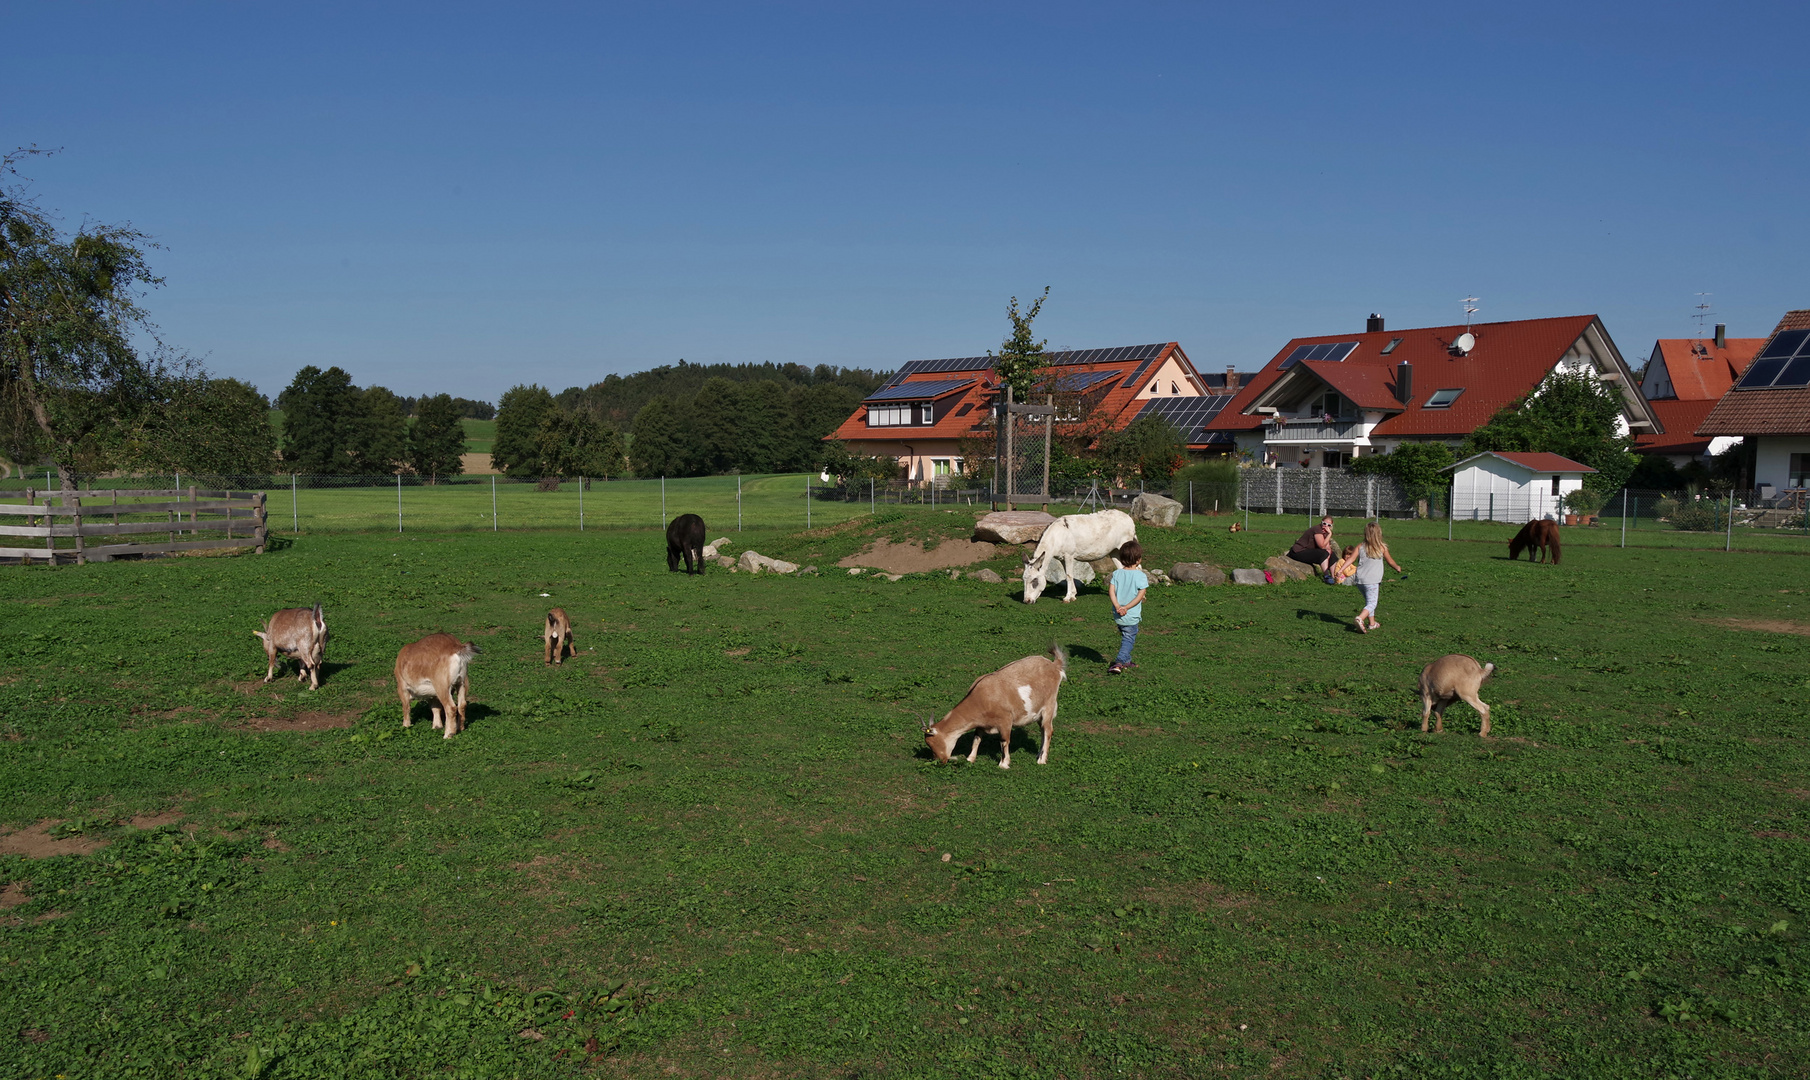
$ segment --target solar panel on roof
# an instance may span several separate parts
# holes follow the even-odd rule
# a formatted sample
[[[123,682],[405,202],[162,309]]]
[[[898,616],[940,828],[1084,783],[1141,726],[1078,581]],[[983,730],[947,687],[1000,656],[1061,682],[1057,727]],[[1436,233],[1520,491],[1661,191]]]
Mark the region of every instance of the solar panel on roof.
[[[1787,358],[1795,354],[1801,353],[1806,342],[1810,340],[1810,329],[1784,331],[1776,335],[1760,355],[1759,359]]]
[[[954,389],[972,384],[975,380],[945,380],[906,382],[889,387],[875,393],[864,400],[873,401],[933,398]]]
[[[1788,362],[1785,357],[1755,361],[1737,385],[1741,389],[1753,389],[1769,387]]]
[[[1103,381],[1116,378],[1121,373],[1107,369],[1106,371],[1081,372],[1058,377],[1055,389],[1059,392],[1076,392],[1093,388]]]
[[[1772,383],[1772,387],[1802,387],[1810,384],[1810,356],[1800,355],[1790,361],[1779,376]]]

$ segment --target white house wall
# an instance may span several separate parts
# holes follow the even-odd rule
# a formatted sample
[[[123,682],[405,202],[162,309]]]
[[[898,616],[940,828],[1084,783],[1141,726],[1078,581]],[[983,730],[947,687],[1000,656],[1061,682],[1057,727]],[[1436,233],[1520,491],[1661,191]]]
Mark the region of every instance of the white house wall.
[[[1197,397],[1202,395],[1194,379],[1173,356],[1165,360],[1154,375],[1147,375],[1136,396],[1139,401],[1156,397]],[[1172,385],[1177,392],[1171,393]]]
[[[1810,437],[1798,436],[1758,436],[1757,440],[1754,485],[1769,484],[1782,491],[1789,487],[1790,455],[1810,453]]]

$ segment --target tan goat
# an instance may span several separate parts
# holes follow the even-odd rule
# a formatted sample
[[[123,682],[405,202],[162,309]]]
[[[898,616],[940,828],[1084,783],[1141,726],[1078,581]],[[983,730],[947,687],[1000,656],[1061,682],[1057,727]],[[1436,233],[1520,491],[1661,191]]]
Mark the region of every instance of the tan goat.
[[[469,665],[473,656],[482,652],[475,644],[462,644],[451,635],[440,632],[403,647],[397,658],[394,671],[398,694],[403,710],[403,727],[412,727],[412,701],[417,697],[431,699],[432,727],[443,728],[443,738],[450,739],[465,727]]]
[[[309,679],[311,689],[318,689],[320,672],[324,656],[324,647],[329,639],[322,606],[318,603],[311,608],[296,608],[279,610],[272,615],[263,631],[253,631],[254,635],[262,640],[267,657],[268,665],[265,684],[273,680],[279,656],[294,657],[298,662],[298,681],[305,677]]]
[[[1066,678],[1067,655],[1060,645],[1052,644],[1049,657],[1028,656],[976,680],[960,703],[940,721],[925,729],[926,742],[939,763],[948,763],[961,736],[974,731],[973,745],[966,761],[975,761],[984,732],[997,734],[1002,743],[1000,769],[1010,768],[1010,741],[1013,728],[1041,721],[1042,737],[1037,764],[1047,764],[1060,687]]]
[[[562,608],[554,608],[547,613],[543,637],[546,664],[563,664],[563,659],[569,649],[574,656],[576,651],[573,645],[573,634],[569,618]]]
[[[1493,663],[1480,665],[1474,658],[1461,654],[1448,654],[1428,664],[1421,675],[1420,687],[1423,704],[1422,732],[1427,732],[1429,716],[1436,720],[1435,732],[1443,733],[1443,712],[1454,702],[1461,699],[1474,708],[1481,717],[1480,737],[1488,737],[1490,730],[1490,707],[1479,698],[1480,687],[1495,669]]]

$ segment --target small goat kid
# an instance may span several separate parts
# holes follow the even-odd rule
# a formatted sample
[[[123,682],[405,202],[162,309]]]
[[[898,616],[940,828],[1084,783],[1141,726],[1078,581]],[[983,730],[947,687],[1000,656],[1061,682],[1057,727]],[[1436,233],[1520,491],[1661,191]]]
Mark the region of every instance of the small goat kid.
[[[569,618],[562,608],[554,608],[547,613],[544,632],[545,664],[561,664],[569,649],[574,656],[576,651],[573,645],[573,634]]]
[[[443,728],[443,738],[450,739],[465,727],[469,665],[472,657],[482,652],[475,644],[461,644],[453,635],[438,633],[403,647],[397,658],[394,671],[398,695],[402,706],[404,729],[412,726],[412,703],[415,698],[428,698],[432,704],[432,727]]]
[[[267,657],[268,665],[265,683],[271,682],[275,676],[279,654],[298,660],[298,681],[305,677],[309,679],[311,689],[318,689],[320,672],[324,656],[324,647],[329,639],[322,606],[318,603],[311,608],[296,608],[279,610],[272,615],[263,631],[253,631],[254,635],[262,640]]]
[[[1049,656],[1025,657],[976,680],[960,703],[941,720],[925,729],[926,742],[939,763],[948,763],[961,736],[973,731],[973,744],[966,761],[974,762],[984,733],[996,733],[1002,742],[1000,769],[1010,768],[1010,744],[1013,728],[1041,721],[1042,736],[1037,765],[1047,764],[1060,687],[1066,678],[1067,655],[1060,645],[1052,644]]]
[[[1463,654],[1448,654],[1428,664],[1421,675],[1420,686],[1423,708],[1422,732],[1427,732],[1429,717],[1436,719],[1435,733],[1443,733],[1443,713],[1454,701],[1463,700],[1477,711],[1481,717],[1480,737],[1488,737],[1490,730],[1490,707],[1479,698],[1480,685],[1494,672],[1494,663],[1481,665],[1473,658]]]

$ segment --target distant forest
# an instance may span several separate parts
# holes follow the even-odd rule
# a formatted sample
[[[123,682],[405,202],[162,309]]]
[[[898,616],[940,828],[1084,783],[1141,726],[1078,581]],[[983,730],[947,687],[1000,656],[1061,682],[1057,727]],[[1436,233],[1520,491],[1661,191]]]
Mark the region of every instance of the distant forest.
[[[707,381],[721,378],[733,383],[770,381],[801,388],[840,387],[853,395],[838,422],[846,417],[862,399],[879,388],[892,373],[821,365],[811,368],[796,364],[723,364],[693,365],[681,359],[677,365],[665,365],[625,376],[612,374],[586,388],[572,387],[558,393],[554,399],[567,412],[583,408],[602,422],[626,433],[637,415],[657,395],[669,401],[691,403]]]

